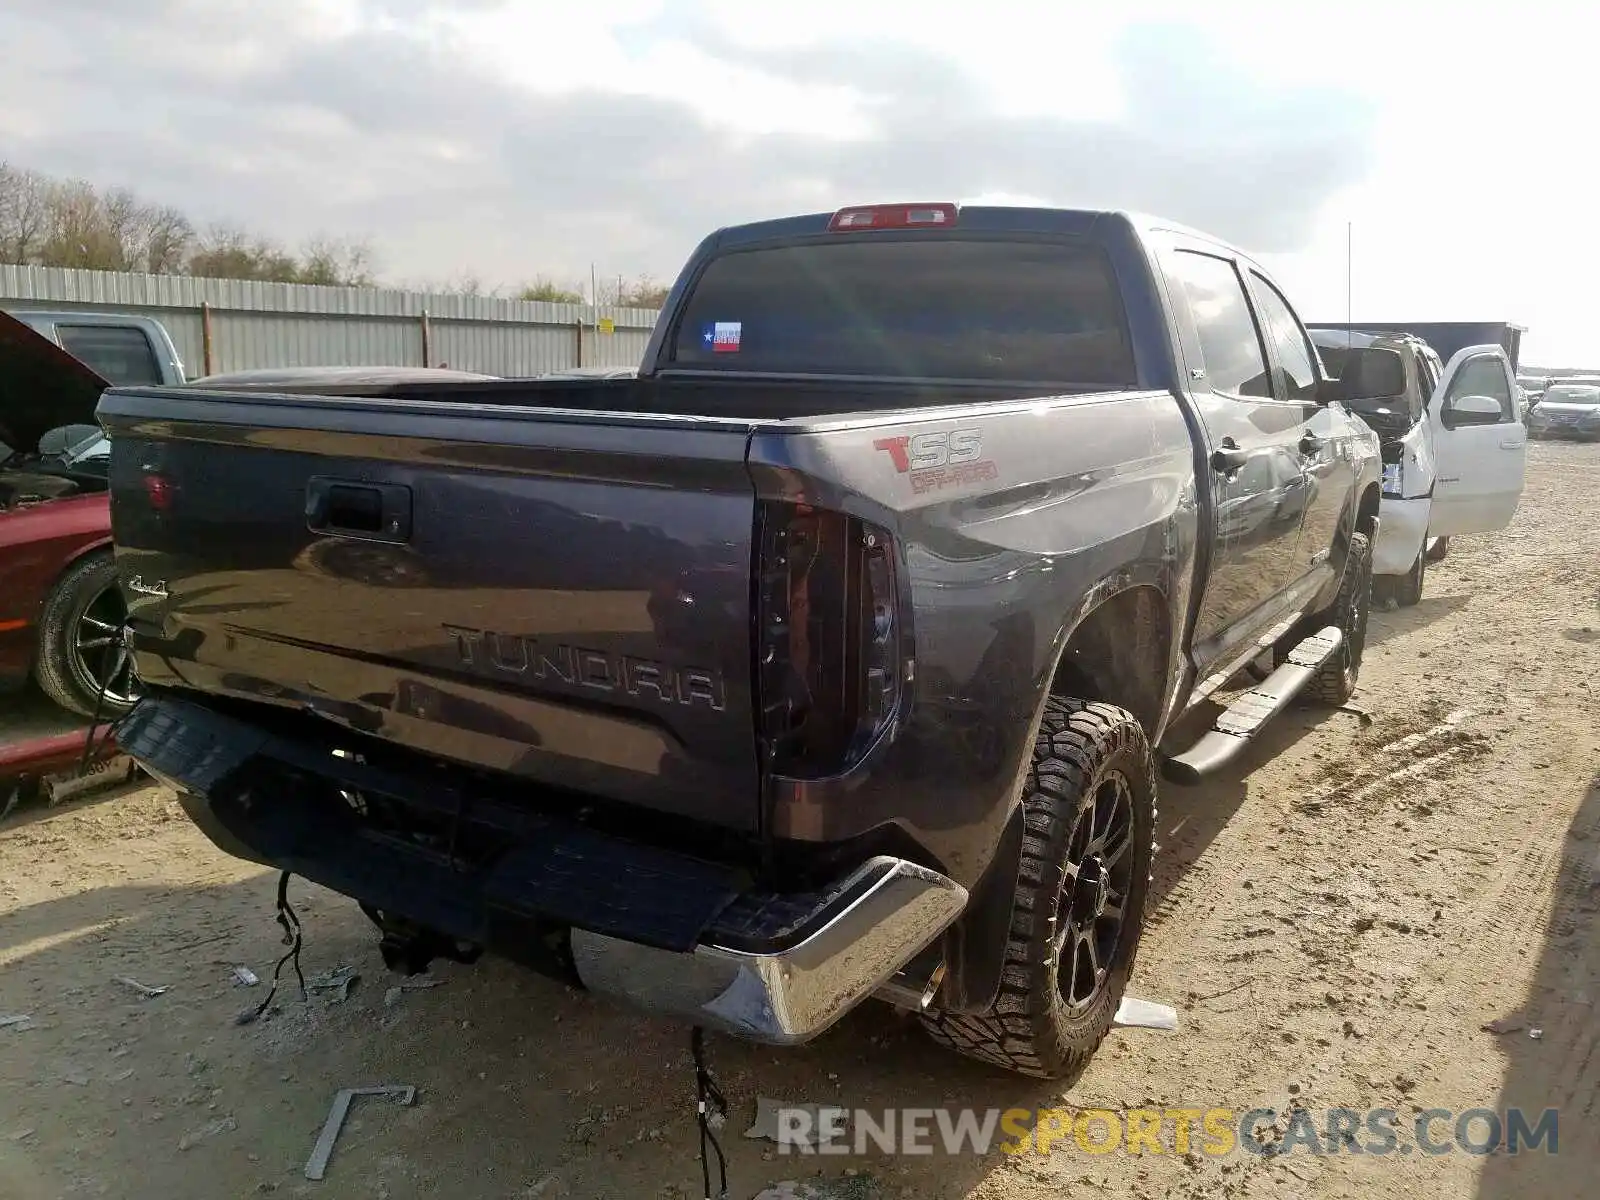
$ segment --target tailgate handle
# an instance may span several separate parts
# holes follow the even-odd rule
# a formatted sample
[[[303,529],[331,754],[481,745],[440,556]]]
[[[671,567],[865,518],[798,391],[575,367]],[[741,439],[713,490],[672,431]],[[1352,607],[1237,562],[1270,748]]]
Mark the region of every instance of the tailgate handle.
[[[312,531],[331,535],[394,542],[407,542],[411,534],[411,491],[404,485],[375,484],[324,477],[313,477],[307,481],[305,507],[307,526]]]

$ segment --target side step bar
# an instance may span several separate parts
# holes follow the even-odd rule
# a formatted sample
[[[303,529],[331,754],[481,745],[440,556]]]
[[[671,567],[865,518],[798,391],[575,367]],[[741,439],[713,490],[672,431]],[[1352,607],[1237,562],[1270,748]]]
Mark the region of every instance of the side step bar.
[[[1338,626],[1328,626],[1302,640],[1287,656],[1283,663],[1259,684],[1239,694],[1218,716],[1212,728],[1184,753],[1164,760],[1162,775],[1174,784],[1193,785],[1228,762],[1243,750],[1269,719],[1281,711],[1314,677],[1318,669],[1338,651],[1344,638]]]

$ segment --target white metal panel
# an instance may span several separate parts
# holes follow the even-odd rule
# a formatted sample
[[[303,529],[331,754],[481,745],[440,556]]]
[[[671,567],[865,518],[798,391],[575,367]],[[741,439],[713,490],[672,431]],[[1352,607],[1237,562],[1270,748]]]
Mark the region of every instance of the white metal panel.
[[[190,278],[0,265],[0,307],[126,312],[155,317],[168,329],[191,378],[206,370],[202,308],[211,307],[212,371],[307,365],[422,365],[424,315],[429,328],[430,364],[516,377],[580,366],[634,366],[639,363],[658,314],[654,311],[392,290]],[[613,332],[599,332],[602,321],[610,321]]]

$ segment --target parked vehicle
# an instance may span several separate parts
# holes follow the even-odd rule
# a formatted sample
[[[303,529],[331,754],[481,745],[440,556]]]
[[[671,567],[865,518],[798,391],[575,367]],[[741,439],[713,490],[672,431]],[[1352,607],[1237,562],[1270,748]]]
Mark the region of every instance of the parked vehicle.
[[[1421,601],[1427,564],[1443,557],[1450,537],[1504,529],[1513,519],[1524,486],[1527,438],[1516,401],[1517,382],[1504,350],[1491,344],[1461,348],[1446,365],[1426,342],[1412,335],[1313,327],[1310,332],[1327,367],[1341,382],[1345,402],[1380,435],[1383,464],[1383,500],[1373,568],[1378,599],[1409,607]]]
[[[1538,403],[1529,413],[1528,428],[1532,436],[1543,438],[1565,437],[1592,440],[1600,439],[1600,384],[1580,383],[1561,380],[1551,382]]]
[[[1524,400],[1523,413],[1525,420],[1528,409],[1537,404],[1550,384],[1555,381],[1545,376],[1527,376],[1519,375],[1517,382],[1523,393]]]
[[[184,382],[183,368],[165,328],[149,317],[98,313],[21,311],[0,314],[0,582],[0,691],[15,690],[33,676],[50,697],[65,708],[87,716],[97,708],[108,717],[128,711],[138,692],[129,660],[116,635],[125,609],[112,562],[106,475],[109,451],[94,418],[95,403],[108,383],[173,385]]]
[[[724,229],[704,241],[674,286],[637,378],[396,386],[375,395],[254,395],[195,389],[111,389],[98,410],[112,437],[113,518],[138,667],[150,693],[118,729],[121,746],[178,789],[187,812],[220,847],[354,896],[380,928],[385,961],[406,972],[487,948],[646,1007],[768,1043],[803,1043],[874,994],[913,1011],[945,1046],[1027,1074],[1056,1077],[1080,1068],[1111,1026],[1139,941],[1151,862],[1157,770],[1186,783],[1224,765],[1301,690],[1336,705],[1352,695],[1361,670],[1380,491],[1378,437],[1331,395],[1309,336],[1263,267],[1202,234],[1112,213],[893,204]],[[1214,695],[1266,650],[1280,664],[1193,745],[1155,755],[1174,718]],[[327,547],[363,551],[330,566]]]
[[[1521,338],[1528,328],[1509,322],[1459,322],[1418,321],[1414,322],[1352,324],[1335,322],[1311,322],[1314,327],[1329,330],[1395,334],[1405,334],[1422,340],[1447,362],[1463,349],[1489,344],[1497,345],[1505,354],[1515,373],[1520,366],[1520,352]]]
[[[155,318],[132,314],[61,310],[7,310],[7,314],[83,363],[102,379],[121,385],[171,385],[185,382],[185,368],[166,328]]]

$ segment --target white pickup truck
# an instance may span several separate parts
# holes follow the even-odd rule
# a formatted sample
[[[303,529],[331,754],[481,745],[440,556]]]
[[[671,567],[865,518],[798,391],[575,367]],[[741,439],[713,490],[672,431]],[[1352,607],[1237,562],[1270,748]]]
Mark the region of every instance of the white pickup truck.
[[[1410,334],[1311,328],[1310,333],[1329,372],[1339,379],[1345,403],[1380,434],[1383,466],[1383,494],[1374,560],[1374,596],[1406,607],[1420,601],[1427,563],[1443,557],[1450,537],[1505,529],[1511,522],[1523,492],[1528,434],[1520,408],[1515,372],[1503,348],[1490,344],[1463,347],[1446,364],[1424,340]]]

